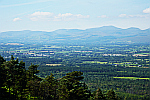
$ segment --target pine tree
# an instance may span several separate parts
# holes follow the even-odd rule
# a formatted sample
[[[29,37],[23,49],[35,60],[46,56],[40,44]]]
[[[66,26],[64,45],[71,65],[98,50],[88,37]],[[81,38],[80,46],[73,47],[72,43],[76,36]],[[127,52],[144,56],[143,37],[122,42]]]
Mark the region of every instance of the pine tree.
[[[58,89],[59,91],[59,99],[62,100],[87,100],[89,97],[90,92],[87,90],[87,86],[83,83],[79,82],[85,77],[81,76],[84,74],[83,73],[79,71],[79,72],[77,71],[73,71],[75,72],[68,73],[61,79],[60,80]]]
[[[40,90],[41,94],[40,92],[41,97],[43,97],[43,99],[47,99],[54,100],[58,98],[58,96],[56,92],[57,92],[58,83],[56,79],[54,79],[52,72],[50,76],[49,74],[41,83],[40,86]]]
[[[39,95],[38,96],[39,92],[40,82],[42,79],[37,76],[36,74],[40,72],[39,71],[38,69],[37,71],[38,65],[31,64],[31,67],[30,65],[27,71],[26,70],[27,80],[27,86],[28,90],[26,91],[28,95],[29,94],[32,95],[34,97],[38,97]]]
[[[112,89],[108,91],[106,95],[107,100],[118,100],[114,91],[112,90],[114,89]]]
[[[2,67],[3,67],[6,73],[6,79],[5,84],[9,91],[9,96],[12,100],[12,98],[17,99],[22,98],[23,95],[23,91],[26,87],[26,82],[25,67],[25,63],[23,61],[19,62],[17,58],[15,61],[13,56],[11,56],[11,60],[3,63]],[[10,97],[11,94],[13,94],[13,97]]]
[[[95,100],[105,100],[106,99],[103,93],[99,87],[96,91],[96,93],[94,99]]]
[[[11,60],[3,63],[2,67],[3,67],[6,73],[6,78],[5,85],[8,89],[9,91],[9,98],[11,99],[15,99],[16,97],[16,92],[14,88],[15,84],[15,75],[14,71],[15,67],[15,64],[19,64],[15,62],[17,61],[15,61],[13,56],[11,56]],[[11,95],[11,93],[13,93],[13,97],[10,97]]]
[[[24,91],[26,89],[27,81],[26,73],[25,64],[23,61],[20,61],[19,64],[18,63],[15,67],[15,79],[16,77],[15,82],[15,87],[18,93],[19,96],[20,94],[20,98],[24,97],[25,94]]]
[[[3,87],[6,85],[4,85],[6,78],[6,73],[4,69],[4,67],[2,67],[2,65],[5,61],[3,58],[3,56],[2,58],[0,54],[0,100],[4,100],[8,99],[9,95],[8,92],[5,91],[7,91],[6,88]]]
[[[31,64],[31,66],[29,66],[28,70],[29,80],[33,80],[38,78],[35,74],[39,73],[39,70],[37,70],[38,66],[38,65]]]

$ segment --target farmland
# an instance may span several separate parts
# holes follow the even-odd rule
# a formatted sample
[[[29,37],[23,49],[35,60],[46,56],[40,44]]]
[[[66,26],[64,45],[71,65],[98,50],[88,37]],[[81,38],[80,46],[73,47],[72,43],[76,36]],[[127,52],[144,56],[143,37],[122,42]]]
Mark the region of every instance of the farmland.
[[[26,68],[27,68],[32,64],[30,63],[39,65],[38,69],[41,71],[37,75],[44,78],[52,73],[53,73],[56,79],[63,77],[66,73],[74,71],[79,71],[83,72],[84,80],[83,80],[88,86],[90,90],[94,91],[99,87],[104,91],[113,88],[117,93],[122,95],[122,97],[126,96],[128,94],[133,94],[135,98],[136,97],[139,97],[146,96],[150,95],[149,90],[150,84],[150,45],[148,44],[117,44],[113,43],[109,44],[94,44],[80,45],[76,45],[46,44],[48,45],[42,44],[20,44],[11,43],[3,44],[5,43],[1,44],[0,55],[4,57],[6,60],[10,60],[11,55],[14,55],[15,59],[19,58],[20,62],[22,59],[25,63]]]
[[[139,79],[146,80],[150,80],[150,78],[144,78],[132,77],[112,77],[115,78],[126,79],[135,80]]]

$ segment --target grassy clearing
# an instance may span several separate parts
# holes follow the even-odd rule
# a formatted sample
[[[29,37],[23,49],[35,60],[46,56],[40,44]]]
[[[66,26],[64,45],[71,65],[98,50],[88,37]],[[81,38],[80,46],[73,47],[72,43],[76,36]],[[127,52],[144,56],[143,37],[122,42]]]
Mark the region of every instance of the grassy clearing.
[[[127,66],[130,67],[139,67],[137,66]]]
[[[127,64],[131,64],[133,62],[123,62],[121,63]]]
[[[114,77],[112,78],[124,79],[137,80],[137,79],[150,80],[150,78],[144,78],[132,77]]]
[[[59,66],[63,64],[61,64],[45,64],[48,66]]]
[[[102,64],[106,64],[107,62],[94,61],[85,61],[82,63],[95,63]]]
[[[136,53],[139,54],[144,54],[142,55],[146,54],[150,54],[148,53]]]
[[[126,71],[115,71],[118,72],[128,72]]]
[[[134,59],[137,60],[143,60],[141,59]]]
[[[52,47],[48,47],[51,48],[63,48],[60,46],[50,46]]]
[[[115,64],[123,65],[125,63],[112,63]]]

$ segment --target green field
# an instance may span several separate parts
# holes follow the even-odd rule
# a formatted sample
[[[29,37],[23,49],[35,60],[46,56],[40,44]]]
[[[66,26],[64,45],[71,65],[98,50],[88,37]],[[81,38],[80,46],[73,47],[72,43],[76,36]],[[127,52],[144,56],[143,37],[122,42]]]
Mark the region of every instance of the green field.
[[[82,63],[97,63],[102,64],[106,64],[107,62],[94,61],[85,61]]]
[[[146,80],[150,80],[150,78],[144,78],[132,77],[114,77],[112,78],[124,79],[136,80],[139,79]]]

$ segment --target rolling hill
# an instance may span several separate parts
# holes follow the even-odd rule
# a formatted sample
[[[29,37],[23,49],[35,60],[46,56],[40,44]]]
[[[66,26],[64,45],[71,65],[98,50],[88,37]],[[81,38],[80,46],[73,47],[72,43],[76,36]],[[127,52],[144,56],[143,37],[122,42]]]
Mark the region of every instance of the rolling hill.
[[[142,30],[138,28],[132,27],[127,29],[123,29],[112,26],[102,26],[104,27],[92,28],[84,30],[74,29],[61,29],[50,32],[40,31],[32,31],[28,30],[20,31],[13,31],[1,32],[0,35],[0,42],[3,43],[13,42],[18,43],[71,43],[69,44],[74,43],[76,44],[81,43],[102,43],[119,42],[123,42],[142,43],[150,43],[150,28],[145,30]]]

